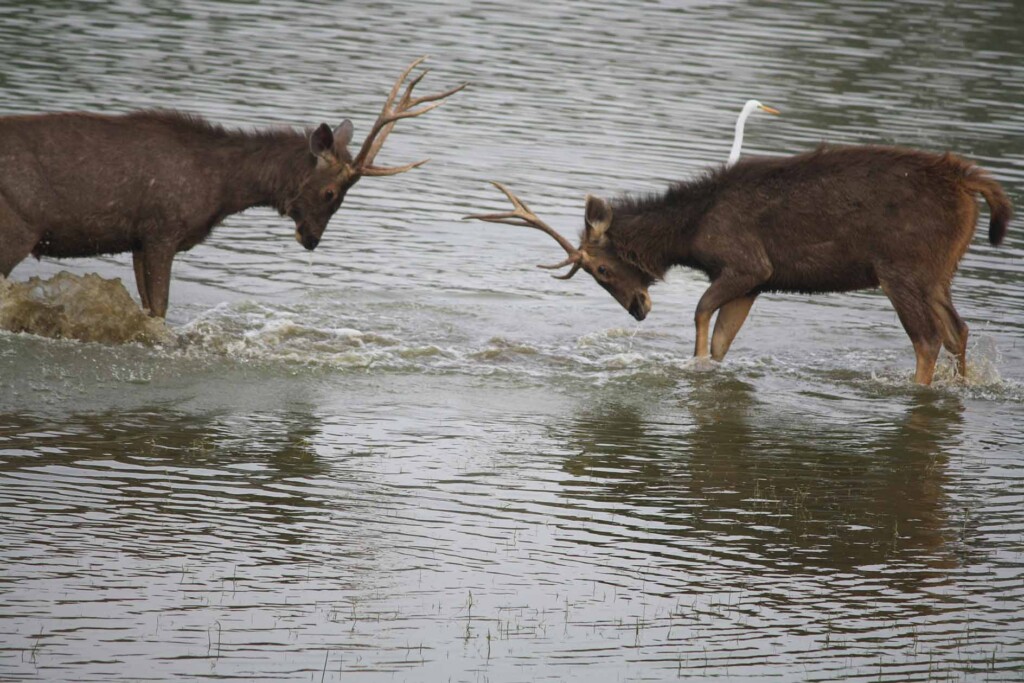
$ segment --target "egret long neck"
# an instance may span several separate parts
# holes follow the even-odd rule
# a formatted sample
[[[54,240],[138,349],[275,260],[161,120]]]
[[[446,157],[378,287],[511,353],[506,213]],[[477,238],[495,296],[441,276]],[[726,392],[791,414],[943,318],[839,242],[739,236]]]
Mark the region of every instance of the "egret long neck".
[[[736,122],[734,140],[726,166],[732,166],[737,162],[740,156],[744,135],[744,131],[745,121],[757,106],[757,102],[752,100],[745,104]]]

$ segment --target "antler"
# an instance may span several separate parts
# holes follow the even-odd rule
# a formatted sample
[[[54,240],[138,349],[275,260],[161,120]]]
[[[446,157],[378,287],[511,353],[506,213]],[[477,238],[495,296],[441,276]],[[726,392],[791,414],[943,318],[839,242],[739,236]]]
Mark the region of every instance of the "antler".
[[[505,194],[514,207],[513,211],[491,214],[480,214],[466,216],[462,219],[474,219],[483,221],[536,228],[547,234],[556,240],[568,254],[567,258],[559,263],[551,265],[537,265],[545,269],[557,269],[572,264],[571,270],[565,275],[553,276],[558,279],[569,279],[579,270],[582,264],[582,252],[571,244],[572,243],[549,226],[532,212],[523,201],[516,196],[504,185],[495,181],[491,181],[493,185]]]
[[[411,72],[426,59],[426,55],[413,61],[402,73],[394,84],[377,120],[370,131],[353,163],[353,168],[358,175],[377,176],[393,175],[411,170],[427,162],[427,159],[397,167],[373,167],[373,162],[384,142],[398,120],[422,115],[441,105],[445,98],[465,88],[469,83],[464,83],[445,92],[421,97],[412,97],[413,90],[429,71],[425,70],[409,82],[400,100],[395,102],[402,85]],[[414,108],[427,102],[431,103],[416,109]]]

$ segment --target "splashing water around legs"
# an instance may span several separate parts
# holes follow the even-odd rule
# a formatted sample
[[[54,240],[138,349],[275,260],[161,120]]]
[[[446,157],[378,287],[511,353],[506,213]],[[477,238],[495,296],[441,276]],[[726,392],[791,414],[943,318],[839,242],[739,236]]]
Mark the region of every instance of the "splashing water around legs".
[[[957,371],[955,359],[951,356],[945,354],[941,357],[937,366],[934,383],[943,386],[951,386],[962,385],[968,387],[980,387],[1000,385],[1002,378],[997,368],[1000,360],[1000,354],[994,339],[990,336],[981,335],[972,339],[968,351],[967,373],[965,377],[960,376]]]
[[[119,344],[135,342],[151,345],[171,342],[175,338],[162,319],[149,317],[130,296],[120,279],[106,279],[94,274],[79,276],[63,271],[48,279],[33,277],[24,282],[10,281],[0,277],[0,329],[50,337],[111,344]]]

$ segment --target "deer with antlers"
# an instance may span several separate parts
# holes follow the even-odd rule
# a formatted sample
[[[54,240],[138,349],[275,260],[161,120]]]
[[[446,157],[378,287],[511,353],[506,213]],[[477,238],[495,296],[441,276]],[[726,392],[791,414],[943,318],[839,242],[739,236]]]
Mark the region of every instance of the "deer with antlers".
[[[71,113],[0,117],[0,275],[6,276],[28,255],[64,258],[131,252],[140,300],[153,316],[164,317],[168,301],[171,267],[174,256],[201,243],[224,218],[256,206],[271,207],[296,222],[296,239],[309,251],[316,248],[329,221],[360,177],[395,175],[416,168],[427,160],[394,167],[376,166],[374,160],[397,121],[429,112],[467,84],[434,95],[414,96],[412,92],[428,71],[423,71],[402,88],[410,74],[425,58],[413,61],[396,80],[378,117],[355,157],[348,152],[354,125],[347,119],[334,129],[325,124],[305,133],[289,130],[231,131],[196,116],[174,111],[141,111],[119,116]]]
[[[1004,237],[1013,210],[1000,185],[981,169],[952,154],[939,155],[893,147],[822,147],[812,152],[783,158],[754,158],[711,170],[698,178],[673,185],[664,193],[643,197],[624,197],[611,202],[589,195],[586,200],[584,231],[578,248],[541,220],[505,186],[495,183],[513,204],[514,211],[465,217],[537,228],[554,238],[568,254],[565,260],[548,268],[572,267],[563,280],[584,269],[639,321],[652,310],[648,288],[674,266],[686,266],[704,272],[711,282],[695,308],[695,356],[722,360],[759,295],[766,292],[824,293],[881,287],[893,306],[916,351],[915,382],[930,385],[942,345],[956,357],[958,374],[965,377],[968,328],[951,303],[951,281],[973,235],[979,212],[976,196],[983,195],[990,208],[989,242],[997,246]],[[717,311],[713,334],[709,324]]]

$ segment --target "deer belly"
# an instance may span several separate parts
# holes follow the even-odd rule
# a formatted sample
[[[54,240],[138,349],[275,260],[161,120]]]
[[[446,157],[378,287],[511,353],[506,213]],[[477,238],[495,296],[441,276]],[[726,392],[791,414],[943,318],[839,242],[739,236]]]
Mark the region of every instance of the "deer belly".
[[[867,254],[859,253],[855,246],[836,242],[823,242],[811,245],[804,245],[788,251],[773,260],[773,273],[766,289],[808,293],[840,292],[877,287],[879,283],[872,259]]]
[[[131,251],[135,248],[136,241],[133,237],[132,231],[115,227],[99,228],[91,228],[85,225],[72,226],[64,226],[48,229],[43,233],[31,252],[34,257],[46,256],[57,258],[69,258],[121,253]]]

